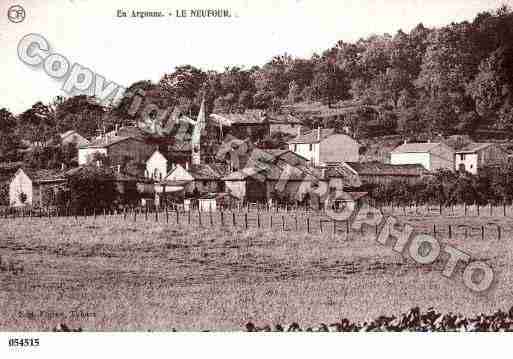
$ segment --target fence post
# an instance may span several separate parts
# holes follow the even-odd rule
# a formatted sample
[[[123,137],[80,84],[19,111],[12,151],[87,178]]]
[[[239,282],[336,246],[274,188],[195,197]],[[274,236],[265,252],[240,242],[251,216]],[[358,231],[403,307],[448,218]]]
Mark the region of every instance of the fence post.
[[[282,231],[285,231],[285,218],[282,214]]]
[[[506,204],[504,200],[503,203],[503,216],[506,216]]]
[[[452,229],[450,223],[448,226],[449,239],[453,238],[452,237]]]
[[[155,221],[158,222],[158,209],[156,206],[155,211]]]
[[[480,214],[480,207],[478,202],[477,204],[477,216],[481,215]]]
[[[137,214],[137,212],[138,208],[134,208],[134,212],[133,210],[134,216],[134,222],[136,222]]]
[[[190,207],[188,212],[187,210],[188,214],[188,225],[192,224],[191,223],[191,211]]]
[[[232,219],[233,227],[236,227],[236,217],[235,212],[232,212]]]
[[[145,210],[145,219],[147,222],[148,218],[148,208],[146,205]]]
[[[123,210],[123,220],[126,220],[126,207],[124,207]]]
[[[202,224],[201,212],[198,207],[198,215],[199,225],[201,228]]]
[[[493,216],[493,209],[491,201],[489,207],[490,205],[490,216]]]
[[[467,216],[467,205],[465,201],[464,204],[464,215]]]
[[[298,231],[298,222],[297,215],[294,216],[295,222],[295,230]]]
[[[270,228],[274,227],[273,226],[273,217],[271,213],[270,218]]]
[[[337,228],[336,226],[336,222],[333,218],[332,222],[333,226],[333,235],[336,235]]]
[[[220,213],[221,226],[224,227],[224,213],[222,210]]]
[[[177,207],[176,210],[176,224],[178,225],[180,224],[179,219],[179,211]]]
[[[257,214],[257,228],[260,228],[261,224],[260,223],[260,215],[258,211]]]
[[[213,220],[212,213],[213,212],[209,211],[209,217],[210,225],[212,228],[213,224]]]
[[[500,242],[501,238],[501,229],[500,225],[497,226],[498,234],[498,239]]]
[[[166,224],[170,223],[169,222],[169,214],[168,209],[166,204],[165,210],[166,216]]]
[[[319,221],[320,229],[320,233],[323,233],[323,225],[322,227],[323,223],[322,218],[320,218]]]
[[[436,237],[436,233],[437,235],[436,228],[436,224],[433,224],[433,237],[437,238]]]
[[[483,241],[484,239],[484,225],[482,225],[481,228],[481,235]]]
[[[245,219],[245,229],[248,229],[248,214],[249,213],[245,212],[244,221]]]

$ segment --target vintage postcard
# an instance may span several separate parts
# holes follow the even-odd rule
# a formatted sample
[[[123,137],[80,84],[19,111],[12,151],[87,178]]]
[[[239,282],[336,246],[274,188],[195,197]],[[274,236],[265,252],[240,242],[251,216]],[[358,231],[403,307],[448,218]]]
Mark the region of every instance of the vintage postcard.
[[[334,2],[306,0],[258,1],[197,1],[1,0],[0,13],[0,332],[360,332],[493,332],[513,330],[513,261],[513,2],[489,0],[409,1],[346,0]],[[40,347],[37,335],[9,336],[8,347]]]

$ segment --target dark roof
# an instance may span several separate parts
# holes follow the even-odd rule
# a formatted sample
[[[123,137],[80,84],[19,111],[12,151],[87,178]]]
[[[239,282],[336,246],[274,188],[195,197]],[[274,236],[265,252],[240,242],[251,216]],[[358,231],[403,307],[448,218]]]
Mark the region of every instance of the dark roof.
[[[268,116],[268,119],[269,123],[274,124],[302,124],[302,122],[300,119],[289,114],[272,114]]]
[[[346,166],[347,165],[359,175],[390,176],[420,176],[429,173],[422,165],[418,164],[403,164],[399,165],[387,164],[377,161],[372,161],[370,162],[346,162]]]
[[[45,169],[37,170],[23,168],[23,170],[32,181],[36,183],[47,182],[60,182],[66,180],[65,175],[65,171],[49,170]]]
[[[200,164],[198,165],[190,165],[188,170],[187,168],[187,170],[195,180],[217,180],[221,178],[221,175],[214,169],[209,165],[207,164]]]
[[[457,153],[473,153],[479,151],[488,147],[495,144],[491,143],[480,143],[474,142],[467,145],[462,149],[454,152]]]
[[[214,122],[220,123],[226,126],[241,124],[261,124],[267,121],[266,117],[260,112],[247,112],[243,113],[227,113],[211,114],[210,117]]]
[[[192,146],[190,142],[186,142],[180,141],[182,142],[176,142],[168,147],[170,151],[179,152],[191,152],[192,150]]]
[[[313,130],[305,133],[296,137],[288,142],[288,143],[293,144],[302,144],[317,143],[334,134],[336,134],[335,133],[334,129],[321,129],[319,139],[318,136],[318,128]]]
[[[395,148],[392,152],[393,153],[416,153],[431,152],[434,148],[438,147],[441,143],[437,142],[428,142],[424,143],[406,143],[399,146]]]
[[[124,141],[127,140],[131,139],[133,140],[142,142],[143,140],[134,136],[122,136],[114,135],[116,136],[111,136],[95,139],[93,140],[87,145],[80,146],[80,148],[105,148]]]

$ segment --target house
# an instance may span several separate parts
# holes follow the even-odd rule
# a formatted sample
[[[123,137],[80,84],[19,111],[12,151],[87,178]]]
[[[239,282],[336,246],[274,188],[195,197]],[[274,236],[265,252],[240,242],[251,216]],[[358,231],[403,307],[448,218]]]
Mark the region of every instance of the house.
[[[185,168],[180,165],[176,165],[165,177],[161,183],[167,186],[183,186],[186,194],[191,194],[195,193],[200,194],[218,192],[222,190],[221,175],[218,171],[209,165],[205,164],[201,164],[195,165],[186,166]]]
[[[357,162],[359,159],[359,143],[349,136],[344,134],[336,134],[334,129],[322,129],[318,128],[296,137],[288,142],[290,150],[307,159],[315,166],[321,166],[328,163],[351,162]]]
[[[210,119],[212,123],[217,125],[225,135],[227,130],[231,134],[236,137],[245,139],[246,138],[259,139],[263,138],[270,133],[270,126],[269,121],[264,111],[253,110],[249,110],[244,113],[225,113],[211,114]]]
[[[391,152],[390,163],[394,165],[419,164],[429,171],[434,171],[441,169],[454,170],[454,150],[450,147],[442,142],[435,143],[429,142],[425,143],[405,143],[397,147]]]
[[[343,165],[353,172],[360,180],[364,184],[376,185],[389,183],[395,180],[405,181],[411,184],[418,182],[421,178],[429,173],[421,164],[409,164],[399,165],[387,164],[377,161],[371,161],[369,162],[345,162]]]
[[[82,146],[86,146],[90,143],[89,142],[86,138],[82,136],[74,130],[70,130],[60,134],[61,142],[64,145],[72,145],[78,148],[78,147]]]
[[[496,166],[506,162],[507,160],[507,153],[503,150],[501,146],[495,143],[470,143],[462,149],[455,152],[455,170],[463,170],[477,175],[479,168],[486,166]]]
[[[155,150],[155,145],[147,143],[141,138],[129,136],[116,136],[102,137],[91,141],[88,145],[79,147],[78,154],[78,162],[79,166],[84,165],[92,161],[97,153],[108,157],[111,165],[115,166],[119,165],[123,167],[127,165],[127,163],[132,162],[143,168],[134,172],[141,172],[135,174],[142,175],[144,172],[144,165],[147,160]]]
[[[168,172],[167,170],[168,162],[166,158],[160,151],[156,150],[150,157],[146,162],[145,177],[155,180],[161,180],[165,177]]]
[[[291,135],[295,136],[296,135],[305,129],[300,119],[289,114],[273,114],[268,117],[269,127],[269,135],[276,133],[282,133]]]
[[[9,183],[9,202],[11,207],[38,206],[43,207],[52,203],[59,190],[63,189],[66,184],[66,179],[63,172],[44,170],[34,171],[27,169],[19,168]]]

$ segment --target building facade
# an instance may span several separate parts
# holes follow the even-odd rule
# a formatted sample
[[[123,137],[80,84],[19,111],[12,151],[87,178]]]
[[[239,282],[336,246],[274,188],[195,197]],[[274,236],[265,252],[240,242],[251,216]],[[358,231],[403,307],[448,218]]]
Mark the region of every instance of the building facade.
[[[390,163],[394,165],[421,164],[426,169],[430,171],[434,171],[441,169],[453,170],[454,166],[454,150],[446,144],[440,142],[436,143],[426,142],[428,143],[406,143],[397,147],[391,152]]]
[[[473,174],[477,174],[479,169],[485,166],[497,166],[507,162],[507,153],[498,144],[492,143],[472,143],[462,148],[464,149],[455,152],[455,170],[459,171],[463,170]]]

